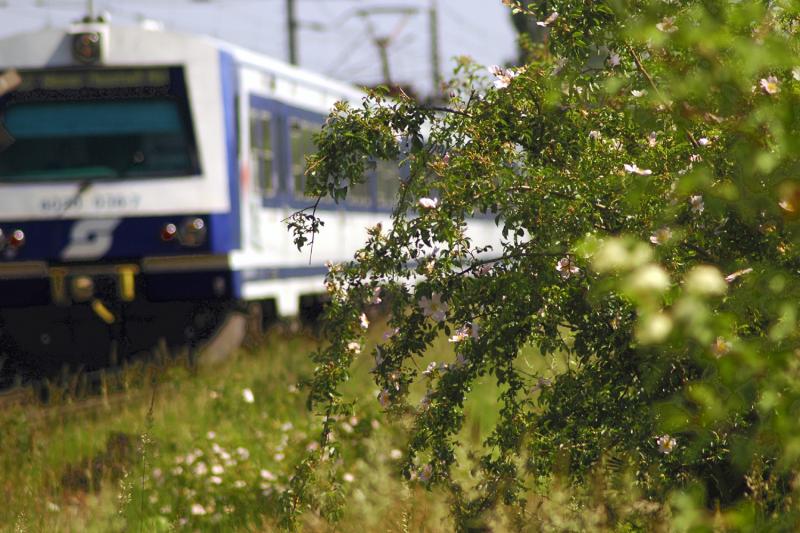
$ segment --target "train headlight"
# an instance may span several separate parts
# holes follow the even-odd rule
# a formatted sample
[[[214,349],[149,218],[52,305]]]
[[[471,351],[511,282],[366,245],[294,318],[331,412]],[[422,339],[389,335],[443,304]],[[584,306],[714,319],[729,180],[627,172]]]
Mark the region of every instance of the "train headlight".
[[[18,229],[13,231],[7,239],[8,246],[14,249],[19,249],[25,244],[26,240],[25,234],[22,230]]]
[[[77,276],[71,280],[71,292],[73,299],[77,302],[85,302],[90,300],[94,295],[94,281],[88,276]]]
[[[170,241],[174,239],[177,235],[178,231],[176,225],[172,223],[166,223],[162,228],[160,233],[162,241]]]
[[[178,237],[181,244],[187,246],[194,247],[202,245],[205,242],[207,234],[207,226],[202,218],[196,217],[198,218],[190,218],[186,219],[182,222]]]
[[[100,32],[84,32],[73,35],[72,40],[72,50],[74,59],[79,62],[85,64],[93,64],[100,61],[102,41]]]

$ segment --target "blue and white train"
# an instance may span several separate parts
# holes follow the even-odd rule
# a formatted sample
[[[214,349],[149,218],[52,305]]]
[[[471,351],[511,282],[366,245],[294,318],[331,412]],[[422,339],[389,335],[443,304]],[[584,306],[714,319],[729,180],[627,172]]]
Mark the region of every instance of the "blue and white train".
[[[312,139],[336,100],[360,101],[363,94],[350,86],[211,38],[89,21],[73,25],[67,30],[47,29],[0,40],[0,353],[11,357],[6,361],[35,373],[67,365],[88,367],[106,365],[105,357],[125,357],[148,349],[162,338],[171,347],[206,342],[234,310],[249,306],[264,314],[297,315],[306,296],[323,293],[324,260],[347,260],[366,235],[366,227],[387,216],[396,190],[397,168],[385,165],[341,205],[331,205],[323,233],[316,241],[312,262],[294,247],[283,220],[312,201],[303,195],[304,159],[314,149]]]

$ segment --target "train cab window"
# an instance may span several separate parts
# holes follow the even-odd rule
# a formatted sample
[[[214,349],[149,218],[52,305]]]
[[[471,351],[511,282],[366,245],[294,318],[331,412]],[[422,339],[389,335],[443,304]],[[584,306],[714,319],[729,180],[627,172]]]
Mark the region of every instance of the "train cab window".
[[[375,171],[377,184],[377,199],[379,207],[393,207],[395,203],[397,194],[399,189],[399,170],[397,162],[382,160],[376,161],[376,167]]]
[[[305,179],[306,165],[306,158],[316,152],[316,147],[314,141],[314,135],[319,131],[320,127],[318,124],[297,118],[291,118],[289,130],[291,154],[291,168],[293,179],[293,188],[295,198],[302,198],[306,197],[305,193],[306,177]]]
[[[250,151],[252,174],[263,196],[272,198],[276,193],[274,174],[273,127],[272,115],[268,112],[254,109],[251,113],[250,124]]]

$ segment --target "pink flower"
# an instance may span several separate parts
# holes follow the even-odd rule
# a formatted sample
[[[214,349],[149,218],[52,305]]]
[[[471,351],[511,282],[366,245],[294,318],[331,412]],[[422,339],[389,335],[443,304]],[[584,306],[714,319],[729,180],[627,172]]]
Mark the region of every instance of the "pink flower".
[[[496,77],[494,84],[497,89],[503,89],[509,86],[513,78],[517,76],[517,73],[509,69],[505,69],[497,65],[493,65],[488,69],[490,73]]]
[[[556,266],[556,269],[564,280],[568,279],[574,275],[577,275],[581,270],[573,263],[571,259],[567,256],[559,260]]]
[[[446,313],[449,307],[447,303],[441,301],[441,295],[438,293],[433,293],[430,299],[426,296],[420,297],[419,305],[423,312],[423,315],[427,317],[431,317],[435,322],[442,322],[446,317]]]
[[[761,88],[766,94],[771,95],[777,94],[780,90],[779,84],[779,80],[774,76],[770,76],[767,78],[762,78],[759,83]]]

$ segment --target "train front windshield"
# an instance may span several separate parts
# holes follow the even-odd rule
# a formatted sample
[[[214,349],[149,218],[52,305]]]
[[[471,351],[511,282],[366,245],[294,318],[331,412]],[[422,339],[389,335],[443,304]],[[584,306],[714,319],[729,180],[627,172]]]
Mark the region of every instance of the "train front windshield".
[[[128,69],[45,70],[21,72],[23,83],[14,91],[0,99],[0,181],[28,182],[149,178],[197,175],[200,171],[182,68]]]

